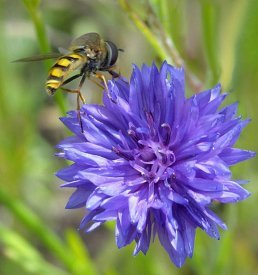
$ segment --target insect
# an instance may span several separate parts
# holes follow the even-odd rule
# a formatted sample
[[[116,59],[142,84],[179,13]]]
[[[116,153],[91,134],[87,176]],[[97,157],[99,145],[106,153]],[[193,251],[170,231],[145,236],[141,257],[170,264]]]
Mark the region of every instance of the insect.
[[[86,79],[92,75],[102,80],[109,97],[111,97],[108,92],[107,82],[103,74],[98,72],[105,71],[110,73],[114,78],[119,77],[119,74],[113,70],[113,69],[118,57],[118,52],[123,50],[118,48],[113,42],[102,39],[98,33],[87,33],[73,40],[70,45],[66,53],[51,53],[43,55],[29,57],[16,60],[13,62],[20,62],[39,61],[53,58],[57,58],[55,64],[50,68],[45,85],[46,92],[50,95],[54,95],[58,88],[70,93],[77,93],[77,108],[81,126],[82,127],[80,116],[80,100],[85,103],[84,97],[81,93],[81,89]],[[77,89],[73,90],[65,88],[62,86],[78,78],[81,78]],[[70,76],[75,70],[80,70],[77,74]]]

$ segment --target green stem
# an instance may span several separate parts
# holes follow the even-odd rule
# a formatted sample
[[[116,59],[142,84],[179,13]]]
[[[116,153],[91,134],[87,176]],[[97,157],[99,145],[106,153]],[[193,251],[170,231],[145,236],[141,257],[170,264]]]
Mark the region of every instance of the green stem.
[[[216,41],[218,30],[217,32],[216,15],[215,8],[216,8],[215,4],[209,1],[205,0],[200,0],[202,16],[202,20],[203,38],[205,52],[206,58],[208,65],[208,79],[207,81],[209,85],[214,85],[219,81],[220,73],[220,67],[218,62],[218,58],[217,54],[218,50],[217,39]]]
[[[47,37],[43,19],[42,20],[42,15],[39,9],[39,5],[40,1],[36,0],[23,0],[24,4],[27,9],[27,10],[31,17],[35,29],[41,52],[44,53],[50,52],[50,46]],[[55,100],[63,116],[66,112],[67,108],[66,103],[64,99],[64,97],[62,93],[57,93],[55,96]],[[44,62],[44,63],[47,69],[48,70],[50,66],[51,66],[49,61]]]
[[[43,221],[41,221],[37,215],[23,203],[13,197],[9,197],[7,193],[0,189],[0,202],[4,205],[10,210],[14,217],[15,217],[25,225],[27,229],[29,229],[31,233],[37,236],[52,253],[55,257],[61,261],[70,271],[74,271],[74,262],[73,255],[69,251],[68,247],[62,243],[61,239],[60,239],[47,227]]]
[[[161,45],[154,34],[148,27],[141,19],[133,10],[129,5],[126,0],[119,0],[120,5],[123,9],[127,13],[138,28],[143,34],[155,50],[161,59],[164,60],[168,57],[168,55],[164,48]]]
[[[180,67],[184,66],[185,67],[187,66],[184,62],[179,53],[175,47],[172,39],[163,28],[157,19],[155,13],[149,8],[151,12],[151,16],[155,19],[155,26],[148,26],[133,9],[126,0],[119,0],[119,3],[123,10],[127,13],[138,28],[141,31],[148,41],[153,47],[161,60],[166,60],[170,63],[172,63]],[[196,76],[188,70],[186,68],[186,77],[189,82],[190,87],[196,92],[202,90],[202,84]],[[153,32],[151,27],[155,30],[157,30]]]

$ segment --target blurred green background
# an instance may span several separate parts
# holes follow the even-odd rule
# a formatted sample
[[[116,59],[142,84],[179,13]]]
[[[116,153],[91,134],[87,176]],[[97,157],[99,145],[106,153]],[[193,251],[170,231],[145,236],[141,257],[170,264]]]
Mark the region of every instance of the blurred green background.
[[[149,65],[154,61],[159,65],[165,59],[176,65],[184,65],[187,75],[187,94],[191,95],[201,89],[209,88],[218,82],[222,83],[223,91],[230,92],[226,103],[239,102],[239,113],[245,118],[253,118],[251,122],[242,134],[237,146],[243,148],[257,151],[257,144],[256,140],[258,116],[258,1],[254,0],[148,0],[135,1],[113,0],[23,0],[0,0],[0,174],[1,178],[0,191],[0,274],[89,274],[103,274],[107,275],[126,274],[258,274],[258,200],[257,159],[240,164],[233,168],[234,177],[251,181],[246,187],[253,195],[245,201],[234,205],[225,205],[217,207],[216,211],[228,225],[229,230],[221,233],[221,241],[211,239],[198,229],[193,259],[187,259],[185,265],[179,270],[170,261],[166,253],[157,241],[152,244],[146,256],[140,255],[132,257],[133,245],[120,250],[116,248],[114,237],[113,225],[103,226],[88,235],[77,231],[80,220],[84,214],[84,210],[64,210],[65,205],[72,191],[59,188],[61,182],[53,175],[56,171],[67,164],[54,156],[56,144],[69,134],[58,118],[64,115],[65,111],[76,107],[73,96],[63,95],[60,91],[53,97],[48,97],[44,91],[44,84],[51,62],[11,63],[12,60],[53,50],[60,46],[65,48],[74,37],[89,32],[98,32],[105,38],[112,41],[125,50],[119,56],[118,69],[125,76],[129,78],[133,63],[140,66],[144,63]],[[87,103],[97,103],[101,101],[101,90],[88,80],[83,90]]]

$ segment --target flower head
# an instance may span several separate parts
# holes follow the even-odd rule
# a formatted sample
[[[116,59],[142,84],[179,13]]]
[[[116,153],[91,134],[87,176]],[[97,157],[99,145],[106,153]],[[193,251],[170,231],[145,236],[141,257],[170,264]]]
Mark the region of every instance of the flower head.
[[[82,134],[76,111],[69,112],[68,116],[60,119],[75,134],[62,142],[58,147],[61,151],[58,156],[73,161],[72,165],[58,172],[57,176],[66,182],[63,186],[76,188],[68,203],[67,208],[86,207],[88,211],[80,226],[88,232],[105,222],[111,220],[116,220],[116,241],[119,248],[136,241],[134,255],[140,251],[147,253],[151,238],[157,236],[176,266],[181,267],[187,257],[192,257],[196,228],[200,228],[213,238],[219,239],[218,226],[226,230],[226,226],[210,208],[213,202],[230,203],[245,199],[250,194],[237,181],[233,180],[229,167],[254,156],[253,152],[233,147],[242,130],[249,121],[236,116],[237,104],[218,109],[227,94],[220,94],[220,85],[186,99],[184,92],[184,69],[173,67],[164,62],[160,70],[154,64],[150,67],[143,66],[141,70],[135,66],[129,83],[122,79],[109,81],[109,98],[106,93],[103,98],[103,105],[84,105],[81,110],[81,117],[84,130]]]

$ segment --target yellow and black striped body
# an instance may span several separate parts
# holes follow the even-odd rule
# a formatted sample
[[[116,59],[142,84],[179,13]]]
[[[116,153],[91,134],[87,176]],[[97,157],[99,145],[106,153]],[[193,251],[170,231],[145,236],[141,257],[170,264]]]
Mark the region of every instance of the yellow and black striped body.
[[[61,87],[64,82],[69,75],[71,73],[77,69],[81,67],[87,62],[88,58],[84,55],[76,53],[72,53],[63,56],[58,59],[56,63],[52,66],[49,72],[47,80],[45,86],[46,91],[49,95],[53,95],[56,91],[57,89]]]

